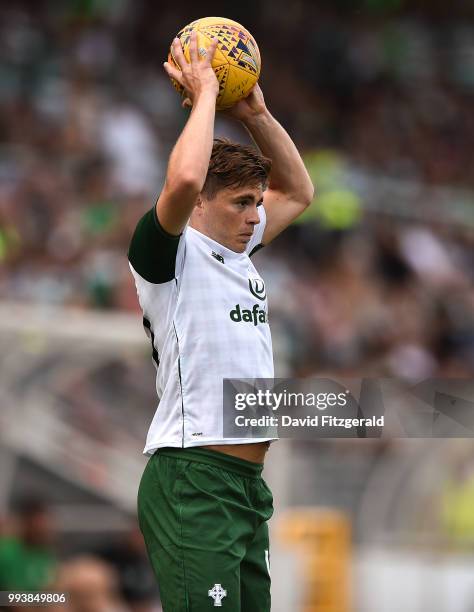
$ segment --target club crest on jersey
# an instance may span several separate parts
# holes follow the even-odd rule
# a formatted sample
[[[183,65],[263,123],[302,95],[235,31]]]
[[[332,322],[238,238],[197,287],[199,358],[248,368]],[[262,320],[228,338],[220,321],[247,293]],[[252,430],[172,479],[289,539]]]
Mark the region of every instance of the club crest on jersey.
[[[222,588],[221,584],[214,584],[213,588],[208,590],[208,596],[214,600],[214,607],[222,607],[222,599],[227,596],[227,591]]]
[[[259,308],[259,304],[255,304],[252,309],[243,309],[237,304],[234,309],[230,310],[230,317],[232,321],[237,322],[249,322],[256,326],[260,323],[268,323],[268,316],[265,310]]]
[[[260,278],[249,278],[248,281],[250,291],[254,297],[262,301],[266,299],[266,293],[264,281]]]

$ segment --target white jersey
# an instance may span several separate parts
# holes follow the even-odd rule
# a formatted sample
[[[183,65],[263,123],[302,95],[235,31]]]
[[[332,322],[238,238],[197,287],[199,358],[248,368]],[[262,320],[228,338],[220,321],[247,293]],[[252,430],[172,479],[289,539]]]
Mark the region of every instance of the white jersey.
[[[262,442],[271,438],[225,438],[223,434],[223,378],[272,378],[274,374],[271,337],[268,321],[268,307],[265,286],[249,256],[260,247],[266,220],[264,206],[258,206],[260,220],[244,253],[235,252],[188,226],[180,237],[169,236],[160,226],[154,208],[143,216],[136,228],[129,250],[129,260],[143,314],[144,326],[152,342],[153,356],[157,370],[156,386],[159,402],[148,433],[144,453],[151,454],[159,447],[188,447],[215,444],[232,444]]]

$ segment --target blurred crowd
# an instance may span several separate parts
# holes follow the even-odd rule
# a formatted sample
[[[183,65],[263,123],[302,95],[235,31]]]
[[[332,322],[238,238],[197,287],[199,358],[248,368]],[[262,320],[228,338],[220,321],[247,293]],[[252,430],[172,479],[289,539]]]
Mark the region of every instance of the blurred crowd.
[[[135,522],[131,523],[129,530],[118,536],[102,549],[84,549],[75,555],[64,557],[59,548],[59,527],[52,509],[42,498],[30,496],[21,500],[13,510],[12,516],[0,527],[0,591],[44,591],[66,595],[66,602],[43,606],[51,612],[61,611],[80,612],[161,612],[158,588],[147,557],[143,538]],[[10,609],[27,612],[36,608],[28,605],[15,606]]]
[[[138,218],[152,206],[163,182],[168,154],[187,117],[162,68],[170,41],[182,26],[201,15],[227,15],[249,28],[259,44],[263,59],[262,86],[271,111],[283,123],[309,161],[319,151],[334,151],[350,166],[404,184],[474,191],[474,112],[474,9],[470,4],[395,0],[292,0],[270,0],[192,4],[190,0],[165,6],[151,0],[16,0],[0,6],[0,299],[138,312],[136,294],[125,253]],[[329,204],[324,220],[316,215],[294,225],[254,258],[268,286],[277,375],[309,376],[335,372],[349,376],[471,376],[474,370],[474,223],[451,225],[432,216],[422,187],[412,209],[429,210],[424,222],[396,213],[400,201],[388,192],[392,214],[364,211],[364,197],[358,193],[361,212],[342,224],[324,194],[324,170],[317,182],[316,211]],[[55,546],[56,528],[49,507],[39,500],[25,500],[0,527],[0,590],[49,589],[69,591],[71,612],[158,612],[159,598],[141,537],[135,523],[105,549],[83,549],[79,555],[64,559]],[[78,430],[104,443],[130,448],[130,440],[142,439],[155,402],[150,373],[139,363],[132,369],[119,357],[96,372],[60,383],[54,388],[65,416]],[[472,470],[447,488],[443,509],[444,530],[460,540],[474,541]],[[218,117],[217,126],[220,134],[240,139],[236,126]]]
[[[31,495],[17,500],[8,515],[0,517],[0,591],[65,594],[66,602],[42,606],[48,612],[161,612],[159,590],[146,553],[145,544],[135,520],[131,520],[127,528],[108,540],[105,545],[83,542],[76,545],[75,550],[65,553],[64,546],[70,539],[70,534],[61,521],[54,505],[46,502],[44,498]],[[396,507],[402,514],[403,535],[413,537],[408,546],[416,550],[422,541],[425,553],[441,552],[471,551],[474,543],[474,520],[472,509],[474,498],[474,467],[472,447],[468,443],[458,447],[453,442],[444,454],[445,468],[441,473],[437,470],[436,487],[416,495],[411,491],[408,507],[415,506],[416,512],[413,517],[407,508]],[[350,446],[339,445],[330,462],[338,462],[346,453],[355,460]],[[2,610],[33,612],[36,606],[1,606]],[[420,540],[420,532],[432,537],[431,544]],[[400,527],[392,516],[391,528],[396,532]],[[317,494],[317,505],[321,505],[321,489]],[[397,453],[393,453],[392,460],[397,462]],[[403,450],[398,450],[398,462]],[[354,522],[357,515],[349,515]],[[324,549],[328,555],[328,543]]]
[[[436,229],[411,222],[394,224],[377,215],[366,215],[363,228],[341,231],[318,231],[304,224],[291,228],[279,239],[287,248],[258,255],[260,266],[271,289],[272,333],[277,339],[275,354],[277,365],[283,375],[318,376],[333,372],[346,376],[391,377],[422,379],[433,377],[469,377],[474,370],[474,333],[473,238],[445,228]]]
[[[165,10],[157,2],[42,0],[34,3],[19,0],[1,7],[0,11],[0,298],[92,308],[139,309],[126,258],[127,247],[138,217],[153,204],[163,180],[168,153],[187,116],[161,67],[171,38],[186,23],[202,14],[225,14],[247,25],[259,43],[263,60],[262,85],[270,107],[304,152],[330,148],[345,156],[348,162],[381,176],[428,185],[474,188],[474,116],[472,109],[474,86],[474,15],[469,7],[446,12],[441,3],[413,3],[409,11],[403,1],[318,2],[296,1],[289,12],[282,1],[263,1],[254,9],[248,2],[203,4],[198,15],[188,0]],[[472,273],[473,234],[435,222],[421,224],[367,212],[345,228],[324,228],[314,220],[292,227],[258,258],[269,281],[272,323],[282,373],[309,374],[330,368],[352,373],[434,375],[465,375],[474,369],[474,337]],[[219,118],[219,130],[231,137],[239,132]]]

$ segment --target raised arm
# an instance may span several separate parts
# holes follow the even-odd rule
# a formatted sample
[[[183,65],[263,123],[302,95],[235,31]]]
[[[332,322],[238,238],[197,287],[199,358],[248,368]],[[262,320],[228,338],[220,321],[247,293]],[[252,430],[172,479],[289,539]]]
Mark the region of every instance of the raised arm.
[[[193,102],[192,110],[188,120],[170,156],[165,184],[156,204],[157,217],[164,230],[173,235],[179,235],[187,223],[199,194],[204,184],[212,150],[216,99],[218,92],[218,82],[211,65],[218,40],[213,41],[205,56],[201,60],[198,53],[196,33],[192,32],[190,44],[190,64],[186,61],[179,39],[174,39],[172,50],[174,58],[181,70],[177,69],[166,62],[164,68],[168,74],[182,85]]]
[[[247,97],[226,113],[234,118],[240,120],[249,132],[261,152],[272,160],[272,167],[270,175],[268,189],[265,191],[263,201],[267,215],[267,224],[262,238],[263,244],[267,244],[284,229],[309,206],[314,196],[314,187],[298,151],[295,145],[286,131],[271,114],[267,108],[260,88],[258,83]]]

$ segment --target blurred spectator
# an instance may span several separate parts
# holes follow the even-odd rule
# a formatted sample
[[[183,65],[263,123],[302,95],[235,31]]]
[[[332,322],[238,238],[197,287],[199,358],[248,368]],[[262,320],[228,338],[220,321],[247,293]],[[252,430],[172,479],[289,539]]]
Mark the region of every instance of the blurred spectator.
[[[148,558],[143,537],[137,525],[135,523],[127,533],[122,536],[120,540],[112,544],[106,549],[102,550],[99,554],[115,568],[118,576],[121,596],[133,612],[159,612],[159,593],[155,577]]]
[[[117,575],[112,567],[103,561],[91,556],[83,556],[68,561],[61,565],[54,587],[55,592],[67,593],[68,599],[68,604],[59,604],[50,608],[51,612],[130,612],[119,596]]]
[[[472,550],[474,545],[474,464],[471,450],[458,457],[457,462],[454,466],[453,473],[445,480],[440,501],[440,523],[446,539],[451,546],[467,550]]]
[[[52,517],[47,505],[41,500],[37,498],[23,499],[16,512],[17,524],[14,533],[9,536],[5,535],[0,538],[0,590],[26,590],[35,591],[48,588],[53,581],[57,567],[56,556],[52,548],[54,533],[54,526]]]

